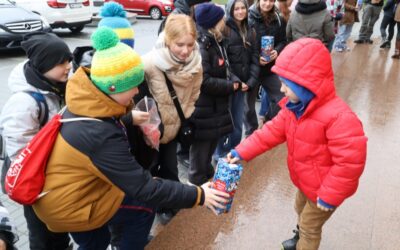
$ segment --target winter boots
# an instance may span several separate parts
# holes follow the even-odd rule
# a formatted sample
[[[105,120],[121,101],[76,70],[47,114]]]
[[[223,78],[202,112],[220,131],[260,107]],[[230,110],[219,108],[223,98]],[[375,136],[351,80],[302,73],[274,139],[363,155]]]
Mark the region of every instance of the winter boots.
[[[391,42],[389,40],[385,39],[380,46],[380,48],[385,49],[390,49],[391,45]]]
[[[295,234],[293,238],[286,240],[283,243],[282,241],[281,250],[296,250],[296,246],[298,241],[299,241],[299,227],[297,224],[297,229],[293,230],[294,235]]]
[[[395,52],[393,56],[391,57],[394,59],[399,59],[400,57],[400,40],[397,40],[396,38]]]

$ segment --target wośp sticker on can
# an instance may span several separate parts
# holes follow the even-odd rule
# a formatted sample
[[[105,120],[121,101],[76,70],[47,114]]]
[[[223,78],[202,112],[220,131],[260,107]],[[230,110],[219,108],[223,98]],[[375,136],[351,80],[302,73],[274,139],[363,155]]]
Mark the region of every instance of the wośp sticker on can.
[[[236,191],[242,174],[243,168],[241,164],[231,164],[227,162],[222,158],[218,160],[217,168],[213,179],[212,188],[221,191],[228,193],[230,196],[228,200],[230,201],[226,205],[226,209],[215,208],[218,214],[224,213],[228,213],[230,211],[235,193]]]
[[[268,63],[271,59],[270,55],[274,48],[274,37],[272,36],[262,36],[261,39],[261,57],[263,57]]]

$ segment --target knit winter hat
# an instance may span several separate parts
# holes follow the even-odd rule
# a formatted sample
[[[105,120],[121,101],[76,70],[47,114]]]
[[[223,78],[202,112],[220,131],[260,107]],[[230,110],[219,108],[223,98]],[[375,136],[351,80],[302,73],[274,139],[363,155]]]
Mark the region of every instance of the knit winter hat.
[[[94,84],[102,91],[107,94],[112,94],[124,92],[138,86],[144,79],[144,69],[142,61],[140,57],[132,48],[125,44],[120,42],[116,33],[111,29],[107,27],[99,27],[93,34],[91,38],[92,40],[93,46],[96,50],[93,57],[90,77]]]
[[[187,2],[190,7],[195,5],[207,2],[209,2],[212,0],[187,0]]]
[[[202,27],[206,29],[209,29],[215,27],[215,26],[224,16],[224,10],[220,7],[216,5],[213,3],[203,3],[198,5],[197,5],[195,9],[195,19],[197,24]]]
[[[118,36],[121,41],[122,42],[134,48],[134,32],[129,21],[126,16],[126,12],[121,4],[114,2],[106,2],[101,9],[100,14],[102,18],[98,24],[98,27],[102,27],[105,26],[110,28],[114,30],[114,31]]]
[[[59,64],[61,64],[68,60],[68,61],[72,61],[72,54],[69,48],[65,42],[56,35],[52,33],[35,32],[28,35],[24,36],[24,41],[20,44],[26,53],[32,66],[41,73],[43,74],[50,70]]]

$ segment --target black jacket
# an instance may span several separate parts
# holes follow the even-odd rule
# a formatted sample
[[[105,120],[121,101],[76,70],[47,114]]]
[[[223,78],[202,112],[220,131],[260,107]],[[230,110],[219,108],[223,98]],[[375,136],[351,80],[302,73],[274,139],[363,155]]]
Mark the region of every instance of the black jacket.
[[[274,48],[279,54],[284,48],[287,44],[286,33],[286,23],[284,19],[275,11],[276,18],[267,26],[265,24],[263,18],[260,13],[256,6],[257,5],[251,5],[249,12],[249,22],[250,26],[256,30],[258,48],[262,47],[261,46],[261,36],[274,36]],[[264,66],[260,66],[260,77],[266,76],[272,74],[271,69],[276,62],[274,61]]]
[[[228,72],[228,62],[222,45],[217,43],[216,39],[207,31],[197,26],[199,35],[198,41],[200,48],[202,58],[203,74],[203,80],[200,95],[195,105],[195,110],[192,116],[193,121],[196,126],[196,139],[201,140],[207,140],[220,138],[223,135],[230,133],[233,128],[231,116],[229,110],[229,101],[230,95],[234,93],[233,84],[235,82],[240,82],[240,80],[234,75],[227,76]]]
[[[388,0],[384,6],[383,8],[384,12],[384,15],[389,17],[394,18],[396,9],[396,1],[394,0]]]
[[[259,51],[258,44],[256,40],[256,34],[255,30],[248,27],[247,37],[245,38],[246,48],[240,34],[239,29],[235,22],[229,17],[226,24],[225,41],[225,46],[227,54],[230,64],[232,73],[236,75],[241,81],[247,84],[251,88],[256,87],[258,82],[259,68]]]

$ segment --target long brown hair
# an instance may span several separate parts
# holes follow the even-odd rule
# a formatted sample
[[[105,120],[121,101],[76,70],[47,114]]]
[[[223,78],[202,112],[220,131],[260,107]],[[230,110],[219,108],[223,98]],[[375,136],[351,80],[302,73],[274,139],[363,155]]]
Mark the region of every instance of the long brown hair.
[[[256,3],[256,7],[262,17],[265,24],[268,25],[273,22],[273,21],[277,19],[277,14],[276,16],[277,9],[275,5],[273,5],[272,9],[270,11],[266,12],[262,12],[260,8],[260,0],[257,0]],[[275,0],[274,1],[275,3]]]

